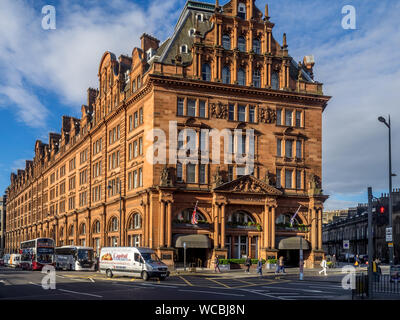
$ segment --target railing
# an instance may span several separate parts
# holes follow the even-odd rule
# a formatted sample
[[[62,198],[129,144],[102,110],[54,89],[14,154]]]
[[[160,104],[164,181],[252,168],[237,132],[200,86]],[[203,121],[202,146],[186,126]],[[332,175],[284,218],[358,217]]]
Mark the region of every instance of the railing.
[[[385,275],[374,273],[372,279],[372,283],[371,287],[372,291],[372,299],[375,294],[389,294],[391,295],[396,294],[400,295],[400,279],[393,277],[389,275]],[[352,298],[358,297],[363,299],[369,297],[369,280],[367,274],[361,273],[363,274],[356,275],[355,284],[355,289],[352,290]]]

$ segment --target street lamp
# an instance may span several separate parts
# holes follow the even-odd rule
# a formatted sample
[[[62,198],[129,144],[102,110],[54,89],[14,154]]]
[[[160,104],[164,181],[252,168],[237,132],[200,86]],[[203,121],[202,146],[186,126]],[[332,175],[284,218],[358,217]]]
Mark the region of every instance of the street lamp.
[[[122,243],[122,208],[121,204],[122,202],[122,193],[121,184],[121,180],[119,180],[119,193],[120,197],[119,199],[120,203],[119,216],[119,246],[123,246],[121,245]],[[107,185],[108,190],[112,190],[112,186],[110,182],[108,186]]]
[[[184,271],[186,271],[186,242],[183,243],[184,251]]]
[[[388,123],[385,118],[381,116],[377,119],[388,127],[389,131],[389,228],[392,229],[392,177],[396,175],[392,173],[391,154],[391,131],[390,114],[388,117]],[[393,246],[392,244],[389,248],[389,258],[390,266],[394,265],[393,264]]]

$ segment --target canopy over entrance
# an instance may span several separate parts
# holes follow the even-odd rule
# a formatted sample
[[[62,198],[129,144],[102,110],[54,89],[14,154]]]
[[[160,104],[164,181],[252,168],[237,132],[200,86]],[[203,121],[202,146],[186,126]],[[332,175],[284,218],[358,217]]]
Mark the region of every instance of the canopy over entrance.
[[[289,238],[284,238],[280,240],[278,248],[280,250],[298,250],[301,248],[300,245],[300,237],[287,237]],[[303,238],[301,240],[303,250],[309,250],[310,248],[308,241]]]
[[[182,248],[184,247],[184,243],[186,243],[186,248],[211,248],[211,239],[206,235],[197,234],[185,235],[180,234],[175,236],[174,237],[175,248]]]

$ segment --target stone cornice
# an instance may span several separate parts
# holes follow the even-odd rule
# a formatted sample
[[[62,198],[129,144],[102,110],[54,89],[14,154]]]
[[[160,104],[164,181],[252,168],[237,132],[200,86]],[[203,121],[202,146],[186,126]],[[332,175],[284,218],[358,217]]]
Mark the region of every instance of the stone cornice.
[[[313,105],[317,105],[324,108],[331,97],[317,94],[308,94],[279,90],[275,90],[242,86],[232,85],[215,82],[210,82],[185,78],[178,78],[153,74],[148,77],[150,81],[156,84],[166,84],[172,86],[187,87],[191,87],[195,90],[200,89],[198,88],[207,89],[212,91],[225,92],[229,92],[233,95],[249,95],[258,96],[263,99],[269,98],[281,103],[283,99],[287,100],[289,102],[313,103]]]

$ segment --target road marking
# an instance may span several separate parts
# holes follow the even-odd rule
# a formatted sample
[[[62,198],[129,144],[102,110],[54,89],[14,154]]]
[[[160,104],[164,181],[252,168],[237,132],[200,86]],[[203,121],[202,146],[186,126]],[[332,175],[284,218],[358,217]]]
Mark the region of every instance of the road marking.
[[[277,297],[270,294],[259,292],[254,290],[246,289],[239,289],[241,290],[256,294],[262,295],[265,296],[276,299],[284,300],[288,300],[285,298],[281,297],[277,296]]]
[[[33,285],[42,287],[42,285],[31,282],[28,282]]]
[[[193,286],[193,284],[181,276],[178,277],[185,281],[188,285]]]
[[[186,292],[190,292],[207,293],[221,295],[239,296],[242,296],[243,298],[244,295],[229,293],[223,293],[208,291],[192,290],[187,290],[181,289],[178,291]]]
[[[285,287],[274,286],[270,287],[264,286],[262,288],[272,289],[276,289],[293,290],[297,290],[301,291],[308,292],[323,293],[323,291],[308,289],[295,288]]]
[[[138,283],[143,286],[159,287],[174,288],[178,288],[175,286],[167,285],[157,284],[140,283]]]
[[[102,296],[93,294],[85,293],[81,292],[77,292],[63,289],[57,289],[64,292],[66,292],[71,293],[84,295],[96,297],[102,298]]]
[[[135,278],[131,278],[130,281],[132,282],[136,280]]]
[[[206,278],[206,279],[214,282],[225,287],[230,289],[231,287],[219,281],[215,280],[211,278]]]
[[[95,283],[95,282],[92,278],[88,278],[91,282]]]

